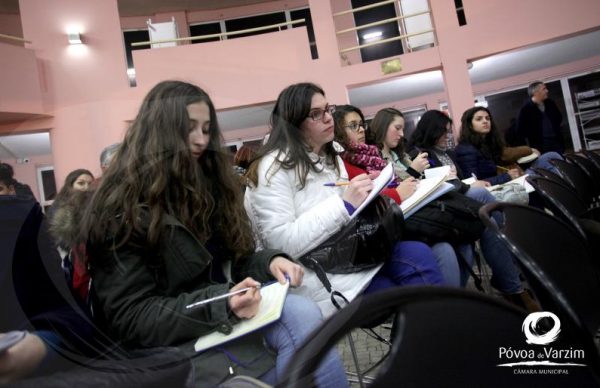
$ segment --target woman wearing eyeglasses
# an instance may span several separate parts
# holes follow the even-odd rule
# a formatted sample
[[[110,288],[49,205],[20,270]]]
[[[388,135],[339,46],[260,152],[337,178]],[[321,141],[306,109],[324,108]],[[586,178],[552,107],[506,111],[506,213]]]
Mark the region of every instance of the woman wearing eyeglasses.
[[[364,173],[382,170],[388,163],[382,156],[377,146],[365,144],[366,130],[364,122],[364,116],[361,110],[351,105],[337,106],[333,116],[335,123],[335,140],[345,149],[341,156],[350,178]],[[434,256],[443,275],[445,285],[459,287],[461,283],[461,275],[457,257],[453,247],[448,242],[439,242],[431,246]],[[391,198],[398,203],[408,198],[415,192],[417,185],[417,180],[403,169],[405,179],[399,181],[398,187],[385,189],[380,193]],[[389,126],[399,125],[399,119],[394,123]],[[392,127],[391,131],[396,131],[396,127]]]
[[[347,186],[324,187],[325,183],[348,180],[348,175],[334,143],[333,106],[329,105],[322,89],[311,83],[300,83],[288,87],[281,92],[271,115],[271,134],[267,144],[258,152],[258,157],[247,172],[250,183],[245,196],[245,205],[257,233],[259,244],[266,248],[281,248],[296,259],[316,247],[338,231],[349,221],[352,213],[366,198],[373,185],[369,175],[362,174],[350,180]],[[370,292],[388,287],[412,284],[441,284],[442,278],[430,248],[420,242],[400,242],[395,245],[392,258],[376,268],[349,274],[327,274],[333,289],[341,292],[350,301],[363,292]],[[328,293],[314,272],[306,268],[303,285],[294,291],[312,298],[318,304],[325,316],[336,312]]]

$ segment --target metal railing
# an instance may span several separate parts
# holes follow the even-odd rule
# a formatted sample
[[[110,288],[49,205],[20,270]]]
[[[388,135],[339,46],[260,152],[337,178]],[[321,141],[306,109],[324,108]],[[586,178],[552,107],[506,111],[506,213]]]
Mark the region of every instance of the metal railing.
[[[3,39],[14,41],[31,44],[32,42],[23,38],[15,36],[3,34],[0,34],[0,38]]]
[[[219,37],[220,41],[223,37],[226,37],[267,30],[278,28],[281,32],[281,28],[286,26],[298,24],[305,23],[305,19],[299,19],[286,22],[276,24],[235,31],[214,34],[195,36],[178,38],[161,40],[140,42],[132,43],[131,46],[134,47],[154,44],[174,42],[187,41],[192,41],[210,39]]]
[[[408,44],[407,39],[412,37],[436,32],[433,28],[425,30],[412,32],[407,34],[402,34],[398,36],[366,43],[363,44],[341,49],[338,51],[342,54],[352,51],[400,40],[405,40],[403,46],[412,52],[412,47]],[[430,10],[423,11],[399,16],[378,21],[337,31],[336,30],[336,35],[352,32],[357,32],[364,29],[393,22],[399,22],[409,18],[432,13]],[[376,3],[361,7],[351,9],[335,13],[333,17],[351,14],[393,3],[397,3],[399,0],[386,0]],[[403,31],[400,27],[398,31]],[[434,45],[435,43],[435,34],[434,36]]]

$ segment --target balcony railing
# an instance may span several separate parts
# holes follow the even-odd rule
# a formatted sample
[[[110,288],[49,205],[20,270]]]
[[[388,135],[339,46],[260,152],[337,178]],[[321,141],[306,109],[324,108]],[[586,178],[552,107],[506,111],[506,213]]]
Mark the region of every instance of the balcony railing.
[[[192,41],[211,39],[217,37],[221,40],[226,37],[262,31],[277,28],[281,31],[281,27],[286,27],[292,25],[304,23],[306,19],[297,19],[297,20],[258,27],[236,31],[214,34],[178,38],[161,40],[140,42],[132,43],[131,46],[134,47],[147,45],[154,44],[175,42]]]
[[[15,36],[3,34],[0,34],[0,39],[3,40],[7,40],[12,42],[16,42],[25,43],[31,44],[32,42],[23,38]]]
[[[401,35],[347,47],[340,48],[339,51],[343,58],[345,53],[400,40],[402,41],[403,52],[410,52],[416,49],[435,45],[435,29],[426,27],[432,27],[431,17],[424,23],[426,28],[415,28],[415,26],[411,26],[407,29],[406,20],[424,15],[430,15],[430,9],[427,10],[385,19],[362,25],[335,31],[338,37],[343,34],[352,33],[357,33],[361,30],[394,22],[398,23],[398,29]],[[400,2],[397,0],[386,0],[380,2],[335,13],[332,17],[337,17],[356,13],[390,4],[394,4]],[[413,38],[431,33],[431,38],[417,43]]]

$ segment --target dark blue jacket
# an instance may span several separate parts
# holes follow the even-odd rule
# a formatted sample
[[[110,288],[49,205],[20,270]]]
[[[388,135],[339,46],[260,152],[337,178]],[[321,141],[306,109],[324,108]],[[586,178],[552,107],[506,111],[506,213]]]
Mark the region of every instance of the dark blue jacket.
[[[497,176],[497,170],[495,162],[491,159],[487,157],[478,149],[471,144],[461,143],[455,148],[456,160],[464,176],[468,177],[473,174],[480,180],[485,180],[489,182],[493,185],[500,184],[510,181],[511,177],[507,172]]]

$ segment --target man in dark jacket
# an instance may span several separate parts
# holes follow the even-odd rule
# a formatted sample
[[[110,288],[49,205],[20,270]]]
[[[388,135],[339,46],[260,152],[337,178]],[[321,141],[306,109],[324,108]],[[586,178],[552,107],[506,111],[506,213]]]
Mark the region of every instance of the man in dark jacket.
[[[543,153],[553,151],[563,154],[565,149],[564,142],[560,129],[560,125],[562,120],[562,116],[555,103],[548,98],[548,90],[545,84],[540,81],[536,81],[528,86],[528,93],[530,98],[520,109],[517,119],[517,131],[518,141],[520,145],[526,145],[539,150]]]

